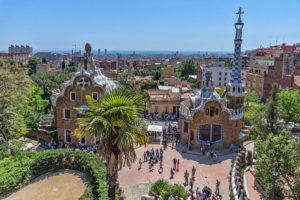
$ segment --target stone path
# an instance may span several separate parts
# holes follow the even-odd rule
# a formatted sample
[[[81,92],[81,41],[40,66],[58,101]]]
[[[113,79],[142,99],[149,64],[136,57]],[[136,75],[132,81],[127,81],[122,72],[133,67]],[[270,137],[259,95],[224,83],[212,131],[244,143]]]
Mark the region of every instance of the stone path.
[[[42,200],[40,199],[47,200],[67,200],[65,199],[72,200],[77,200],[81,196],[82,196],[86,188],[87,184],[87,179],[84,174],[77,171],[71,170],[60,170],[62,171],[52,173],[48,173],[37,178],[32,183],[9,195],[4,197],[0,197],[0,200]]]
[[[245,175],[246,179],[247,189],[251,199],[260,200],[264,200],[264,198],[259,191],[259,190],[256,186],[255,182],[255,178],[251,172],[251,170],[248,170]]]

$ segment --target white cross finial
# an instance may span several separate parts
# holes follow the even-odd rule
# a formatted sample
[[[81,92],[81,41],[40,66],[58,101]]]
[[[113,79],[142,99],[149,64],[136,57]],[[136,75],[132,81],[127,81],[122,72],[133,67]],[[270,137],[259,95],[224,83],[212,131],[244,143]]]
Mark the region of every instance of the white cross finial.
[[[90,82],[85,80],[83,77],[82,77],[80,81],[77,82],[77,85],[79,85],[81,89],[86,89],[86,87],[90,85]]]

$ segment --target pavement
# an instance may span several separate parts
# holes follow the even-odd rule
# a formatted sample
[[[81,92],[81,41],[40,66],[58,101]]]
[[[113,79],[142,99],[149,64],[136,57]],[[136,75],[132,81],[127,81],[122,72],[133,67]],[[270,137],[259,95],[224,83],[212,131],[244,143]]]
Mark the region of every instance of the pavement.
[[[149,164],[145,161],[139,171],[138,166],[139,157],[143,159],[143,154],[147,149],[151,150],[152,146],[154,149],[162,147],[162,145],[151,145],[153,144],[136,149],[137,159],[132,165],[131,167],[123,167],[119,173],[119,182],[121,187],[124,188],[126,200],[137,199],[133,194],[139,194],[137,195],[147,194],[152,183],[161,178],[169,181],[173,183],[178,183],[183,186],[184,180],[184,171],[187,169],[191,177],[191,170],[194,165],[196,169],[195,178],[195,183],[194,192],[198,186],[201,191],[204,186],[210,187],[214,191],[217,178],[220,182],[220,189],[223,199],[229,199],[229,173],[231,169],[231,164],[234,160],[236,156],[236,153],[232,153],[228,155],[220,156],[214,161],[199,153],[183,153],[169,147],[164,151],[163,168],[164,169],[162,173],[158,172],[159,164],[155,164],[153,172],[149,172]],[[173,158],[179,159],[180,163],[179,172],[175,172],[174,178],[170,180],[170,170],[172,166],[172,162]],[[188,185],[186,188],[191,189]]]

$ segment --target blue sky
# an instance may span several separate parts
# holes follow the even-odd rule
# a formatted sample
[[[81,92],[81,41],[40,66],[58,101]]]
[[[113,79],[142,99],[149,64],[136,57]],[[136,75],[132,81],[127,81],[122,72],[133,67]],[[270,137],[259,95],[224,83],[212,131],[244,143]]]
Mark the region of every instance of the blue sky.
[[[243,50],[256,48],[272,44],[285,42],[289,44],[300,42],[300,0],[105,0],[0,0],[0,50],[5,51],[10,44],[29,44],[36,50],[69,50],[74,48],[74,43],[82,49],[87,41],[92,44],[93,49],[124,50],[152,50],[207,51],[233,51],[234,28],[233,24],[237,19],[236,12],[241,5],[245,13],[242,18],[245,24],[243,32]]]

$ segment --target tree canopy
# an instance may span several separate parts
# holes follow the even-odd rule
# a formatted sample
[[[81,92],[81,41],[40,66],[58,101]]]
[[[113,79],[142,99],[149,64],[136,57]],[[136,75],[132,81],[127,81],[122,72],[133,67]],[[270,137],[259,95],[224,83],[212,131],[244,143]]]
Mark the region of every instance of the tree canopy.
[[[41,96],[45,99],[49,99],[50,101],[50,96],[52,95],[52,91],[55,89],[58,89],[62,83],[70,79],[71,78],[71,74],[70,72],[66,72],[59,71],[55,72],[50,72],[52,73],[46,72],[42,72],[31,75],[31,78],[34,82],[38,86],[43,90],[43,95]]]
[[[181,64],[179,69],[180,71],[180,76],[185,79],[187,79],[189,75],[193,75],[197,73],[196,72],[198,65],[193,59],[188,59],[184,60]]]
[[[295,120],[300,121],[300,90],[282,90],[279,96],[278,108],[280,113],[282,114],[286,122],[287,123],[294,119]]]
[[[0,136],[7,142],[11,137],[26,133],[26,128],[24,116],[23,116],[21,111],[23,110],[25,105],[26,105],[28,96],[27,95],[30,91],[31,86],[32,82],[27,74],[27,68],[24,66],[11,60],[0,60]]]
[[[300,173],[298,170],[300,163],[300,159],[298,150],[298,143],[294,138],[289,136],[286,131],[281,134],[277,136],[272,135],[274,134],[269,134],[265,140],[262,140],[259,136],[256,142],[257,155],[256,172],[256,176],[261,186],[263,186],[267,196],[267,199],[271,198],[271,193],[273,185],[273,171],[275,168],[278,170],[279,174],[275,184],[275,194],[278,199],[284,199],[282,195],[287,196],[291,199],[297,199],[300,195],[300,182],[299,177]],[[288,186],[289,190],[286,189]]]
[[[28,67],[29,71],[29,73],[30,75],[36,73],[36,66],[37,64],[41,64],[40,60],[35,57],[30,57],[28,61],[28,64],[26,66]]]

